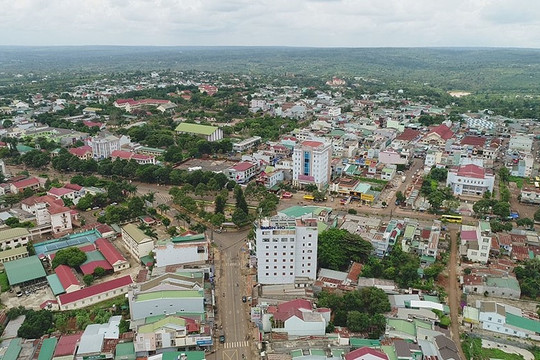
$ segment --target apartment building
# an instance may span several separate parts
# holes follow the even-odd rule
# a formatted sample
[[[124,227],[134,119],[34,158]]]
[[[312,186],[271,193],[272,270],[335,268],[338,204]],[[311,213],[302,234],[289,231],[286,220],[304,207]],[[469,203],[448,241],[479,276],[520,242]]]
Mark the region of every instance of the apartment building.
[[[330,143],[325,143],[318,141],[307,140],[295,146],[293,154],[293,186],[299,186],[313,184],[320,189],[331,181],[331,160],[332,148]]]

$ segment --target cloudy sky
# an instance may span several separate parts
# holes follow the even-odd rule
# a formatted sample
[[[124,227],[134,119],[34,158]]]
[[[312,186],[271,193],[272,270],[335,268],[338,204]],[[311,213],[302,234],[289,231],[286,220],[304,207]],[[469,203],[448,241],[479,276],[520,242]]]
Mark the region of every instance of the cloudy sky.
[[[540,48],[540,1],[536,0],[0,0],[0,45],[226,45],[259,46],[371,47],[450,46],[527,47]]]

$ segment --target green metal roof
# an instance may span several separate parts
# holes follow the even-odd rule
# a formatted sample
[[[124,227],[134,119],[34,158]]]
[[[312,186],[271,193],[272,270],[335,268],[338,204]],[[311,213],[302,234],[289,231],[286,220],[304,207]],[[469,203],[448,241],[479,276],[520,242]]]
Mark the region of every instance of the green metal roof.
[[[360,338],[350,338],[350,344],[352,348],[371,347],[371,348],[376,347],[380,347],[381,343],[379,340],[366,339]]]
[[[303,356],[303,351],[301,350],[293,350],[292,352],[291,350],[291,354],[290,352],[292,358]]]
[[[140,258],[141,263],[146,266],[153,265],[154,263],[154,258],[150,255],[145,255]]]
[[[324,350],[318,349],[310,349],[310,354],[316,356],[325,356],[326,358],[326,352]]]
[[[115,356],[114,359],[117,360],[135,360],[136,358],[134,346],[133,342],[127,342],[125,343],[121,343],[117,344],[115,352]]]
[[[188,123],[180,123],[176,128],[177,133],[178,132],[182,132],[191,133],[202,135],[210,135],[214,133],[214,132],[220,128],[217,127],[204,125]]]
[[[406,320],[400,319],[387,318],[387,322],[388,326],[393,327],[396,331],[401,332],[402,332],[411,336],[416,336],[416,329],[415,324]]]
[[[139,244],[143,242],[152,241],[152,239],[148,236],[134,224],[128,224],[123,227],[123,229],[133,240]]]
[[[62,294],[66,292],[61,283],[57,275],[58,274],[52,274],[47,276],[47,280],[52,291],[55,296]]]
[[[178,317],[171,316],[167,316],[167,317],[159,320],[155,322],[141,326],[137,329],[138,334],[139,333],[150,333],[166,325],[170,325],[185,326],[186,324],[186,320],[182,318]]]
[[[196,290],[170,290],[166,291],[160,291],[138,294],[135,301],[147,301],[165,298],[184,298],[203,297],[203,293]]]
[[[305,215],[312,214],[317,217],[322,211],[332,212],[332,208],[316,206],[293,206],[279,211],[279,213],[293,218],[299,218]]]
[[[337,359],[341,359],[343,354],[345,353],[345,350],[339,349],[332,349],[331,352],[333,357],[335,357]]]
[[[2,358],[2,360],[16,360],[18,357],[22,349],[21,344],[21,339],[19,338],[15,338],[10,341],[10,342]]]
[[[85,253],[87,256],[87,260],[81,265],[83,265],[87,264],[91,262],[98,261],[106,260],[102,253],[100,251],[96,250]]]
[[[387,355],[389,360],[398,360],[397,353],[396,355],[395,349],[393,345],[385,345],[381,347],[381,350]]]
[[[479,221],[479,225],[481,232],[491,232],[491,227],[489,222],[485,221]]]
[[[162,358],[162,360],[177,360],[181,354],[185,354],[187,358],[187,360],[204,360],[205,358],[205,352],[203,351],[183,351],[181,352],[164,352]]]
[[[354,189],[353,191],[355,192],[362,193],[366,193],[369,189],[370,191],[371,186],[370,184],[364,183],[359,183]]]
[[[540,333],[540,321],[535,320],[511,314],[507,312],[506,315],[506,324],[522,329],[530,331],[537,333]]]
[[[52,337],[52,338],[45,339],[42,343],[42,345],[39,353],[38,360],[51,360],[52,358],[58,341],[56,337]]]
[[[516,291],[520,291],[520,287],[519,283],[517,279],[512,277],[505,278],[491,277],[487,277],[486,280],[486,285],[491,287],[506,288],[511,289]]]
[[[29,231],[25,228],[11,228],[4,230],[0,231],[0,242],[8,241],[9,240],[26,236],[30,235]]]
[[[427,295],[423,295],[424,301],[430,301],[436,303],[440,303],[440,301],[438,297],[436,296]]]
[[[195,234],[197,235],[179,236],[169,239],[174,243],[185,242],[197,241],[200,241],[205,239],[205,235],[203,234]]]
[[[46,277],[46,274],[41,262],[37,256],[32,256],[4,263],[5,270],[7,274],[10,285],[14,285],[22,283],[28,281],[32,280]]]
[[[413,224],[408,224],[406,227],[404,234],[404,237],[409,239],[413,237],[416,229],[416,226],[412,225]]]
[[[17,143],[16,148],[19,153],[24,153],[29,152],[36,149],[29,146],[24,145],[22,144],[18,144]]]
[[[327,230],[329,226],[323,222],[318,221],[317,224],[317,229],[318,233],[322,233],[323,231]]]

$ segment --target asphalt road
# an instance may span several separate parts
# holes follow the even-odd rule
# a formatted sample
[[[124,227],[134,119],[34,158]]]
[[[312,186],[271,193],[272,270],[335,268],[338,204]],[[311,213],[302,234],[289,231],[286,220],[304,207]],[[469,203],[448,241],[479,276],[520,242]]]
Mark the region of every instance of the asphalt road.
[[[211,235],[220,252],[220,260],[216,265],[217,286],[216,291],[218,335],[225,335],[225,344],[216,344],[216,352],[207,356],[207,360],[239,360],[251,358],[250,322],[248,316],[249,305],[242,302],[242,296],[248,296],[246,285],[246,278],[244,269],[247,263],[247,253],[242,251],[246,241],[247,231],[233,232],[215,233]]]

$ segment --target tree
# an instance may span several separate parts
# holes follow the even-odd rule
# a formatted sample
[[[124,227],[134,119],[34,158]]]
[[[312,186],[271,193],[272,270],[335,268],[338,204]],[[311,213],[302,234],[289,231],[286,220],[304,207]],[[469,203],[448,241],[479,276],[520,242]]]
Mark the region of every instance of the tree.
[[[87,285],[85,286],[90,286],[94,281],[94,276],[92,274],[88,274],[83,276],[83,282]]]
[[[492,210],[493,214],[497,215],[504,219],[508,218],[510,215],[510,204],[507,202],[499,201],[493,206]]]
[[[528,228],[533,228],[534,226],[534,222],[532,219],[528,218],[521,218],[517,220],[516,223],[518,226],[522,226]]]
[[[93,274],[96,278],[101,277],[105,275],[105,269],[101,267],[96,267],[94,270]]]
[[[244,212],[241,208],[237,208],[233,213],[231,218],[233,223],[238,226],[242,226],[247,224],[249,222],[249,218],[246,212]]]
[[[169,206],[166,204],[159,204],[157,207],[157,208],[160,212],[162,214],[170,210],[170,206]]]
[[[26,317],[23,323],[18,330],[17,335],[20,337],[27,339],[35,339],[39,338],[48,332],[53,326],[53,315],[51,311],[45,310],[36,311],[32,310],[26,310]]]
[[[161,220],[164,226],[167,227],[171,224],[171,220],[169,218],[165,217],[163,217],[162,220]]]
[[[240,186],[236,186],[234,189],[234,195],[236,203],[236,208],[242,210],[247,216],[248,212],[249,214],[248,205],[245,199],[242,188]]]
[[[76,247],[67,247],[69,248],[62,249],[57,252],[52,262],[52,267],[55,268],[60,265],[67,265],[74,268],[79,266],[85,262],[87,258],[86,254],[83,251]]]
[[[401,191],[397,191],[396,194],[396,201],[399,203],[404,203],[406,201],[406,197],[405,196]]]
[[[439,182],[445,182],[447,178],[448,172],[448,170],[444,168],[434,168],[430,171],[430,175],[429,176],[433,179]]]
[[[369,315],[365,313],[358,311],[349,311],[347,318],[347,325],[348,329],[352,332],[358,332],[363,333],[367,332],[370,326],[371,319]]]
[[[312,195],[314,199],[314,201],[321,202],[319,201],[324,201],[325,197],[324,193],[318,190],[314,190],[312,193]]]
[[[369,257],[373,249],[371,244],[363,239],[358,235],[352,234],[345,230],[332,228],[323,232],[319,235],[318,246],[318,256],[319,266],[336,270],[345,270],[349,265],[350,261],[365,262]]]
[[[501,182],[506,183],[508,183],[510,179],[510,171],[508,168],[504,167],[502,167],[498,172],[499,177]]]
[[[375,287],[365,287],[358,291],[359,305],[366,313],[370,314],[385,313],[391,311],[391,306],[389,301],[388,296],[383,290]]]
[[[215,199],[215,204],[214,213],[217,214],[219,213],[224,214],[224,212],[226,204],[226,199],[223,195],[219,194]]]
[[[88,209],[92,208],[92,207],[94,200],[94,196],[92,195],[93,194],[87,193],[80,199],[76,206],[78,210],[80,210],[84,211]]]
[[[536,212],[535,210],[534,216],[534,220],[536,221],[540,221],[540,207]]]

